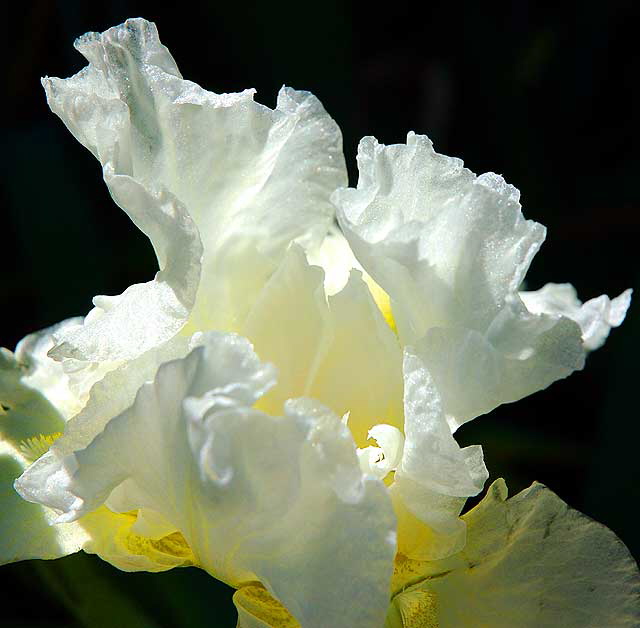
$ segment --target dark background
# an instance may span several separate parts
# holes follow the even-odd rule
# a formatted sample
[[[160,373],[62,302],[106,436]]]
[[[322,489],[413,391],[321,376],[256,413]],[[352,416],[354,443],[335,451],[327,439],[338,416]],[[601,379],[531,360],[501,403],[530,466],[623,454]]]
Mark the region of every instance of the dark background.
[[[410,5],[396,0],[377,9],[373,3],[319,2],[181,2],[162,10],[156,2],[55,2],[43,0],[25,3],[7,19],[4,79],[9,110],[3,117],[1,248],[0,283],[2,298],[0,345],[11,347],[27,333],[67,317],[87,313],[93,294],[118,294],[132,283],[150,279],[156,268],[151,246],[112,202],[102,182],[99,165],[48,110],[38,78],[44,75],[67,77],[86,64],[71,45],[75,37],[89,30],[101,31],[138,14],[154,21],[185,77],[219,93],[257,87],[259,101],[272,106],[282,83],[315,92],[342,128],[352,185],[356,183],[355,156],[358,139],[371,133],[384,143],[403,142],[408,129],[429,134],[439,152],[462,157],[474,172],[497,171],[521,190],[525,216],[546,224],[550,233],[528,276],[528,287],[539,288],[547,281],[572,282],[585,300],[604,292],[612,296],[639,284],[638,100],[639,60],[636,49],[638,17],[626,2],[549,4],[530,1],[483,3],[435,2]],[[551,487],[573,506],[611,527],[640,557],[636,509],[638,495],[637,444],[640,440],[636,402],[640,323],[635,304],[622,328],[614,331],[605,348],[590,356],[586,370],[514,405],[508,405],[464,427],[458,434],[463,444],[482,443],[492,477],[505,476],[513,494],[537,479]],[[235,621],[228,588],[193,568],[158,575],[124,574],[91,557],[80,555],[53,562],[34,561],[0,569],[5,626],[233,626]]]

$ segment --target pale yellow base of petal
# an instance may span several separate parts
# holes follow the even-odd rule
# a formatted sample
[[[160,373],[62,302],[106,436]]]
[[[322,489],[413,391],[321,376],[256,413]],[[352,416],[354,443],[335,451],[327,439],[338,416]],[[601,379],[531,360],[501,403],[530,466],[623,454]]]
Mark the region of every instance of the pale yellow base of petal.
[[[150,539],[134,533],[132,529],[137,517],[135,513],[116,514],[104,506],[85,516],[79,521],[89,534],[92,540],[83,548],[87,552],[96,554],[116,567],[124,571],[145,571],[158,572],[181,566],[195,566],[197,562],[184,536],[179,532],[174,532],[160,539]]]

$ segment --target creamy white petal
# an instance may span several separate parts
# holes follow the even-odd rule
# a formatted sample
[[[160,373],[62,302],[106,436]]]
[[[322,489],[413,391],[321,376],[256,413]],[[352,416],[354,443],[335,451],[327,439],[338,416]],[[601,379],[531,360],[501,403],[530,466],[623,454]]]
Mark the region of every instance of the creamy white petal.
[[[361,476],[350,432],[336,416],[312,401],[287,402],[284,417],[271,417],[246,405],[273,383],[273,370],[260,364],[248,343],[228,334],[211,334],[187,358],[162,364],[153,382],[142,385],[133,406],[112,420],[86,448],[67,457],[68,481],[57,489],[75,498],[60,520],[74,519],[100,505],[127,480],[135,484],[137,502],[126,505],[151,509],[176,526],[187,541],[199,565],[233,585],[259,580],[305,626],[366,627],[383,624],[395,548],[395,518],[390,500],[382,482]],[[31,497],[19,481],[18,486],[25,498]],[[366,600],[365,604],[353,604],[353,600]]]
[[[421,358],[411,348],[404,348],[404,426],[405,440],[402,458],[397,468],[391,490],[397,510],[401,512],[405,508],[422,523],[430,527],[436,535],[425,547],[412,546],[410,539],[405,544],[403,535],[417,532],[409,527],[407,513],[403,514],[399,532],[399,540],[404,554],[413,557],[421,556],[438,557],[457,549],[464,540],[464,525],[458,517],[467,497],[480,493],[488,476],[480,446],[460,448],[452,434],[445,416],[438,391],[430,374]]]
[[[517,289],[546,234],[542,226],[523,218],[520,208],[518,191],[497,175],[490,173],[477,177],[463,166],[461,161],[435,153],[429,138],[409,133],[406,145],[383,146],[371,137],[361,140],[358,154],[359,178],[357,189],[341,189],[334,194],[340,225],[356,256],[365,269],[391,297],[401,337],[405,343],[413,342],[433,326],[461,326],[484,331],[499,310],[506,295]]]
[[[462,424],[504,403],[518,400],[541,389],[583,367],[585,355],[579,326],[568,318],[545,314],[529,314],[516,295],[506,300],[505,306],[493,322],[486,334],[458,327],[430,329],[415,347],[436,384],[450,427],[454,431]]]
[[[288,398],[310,395],[314,378],[327,351],[331,336],[329,313],[323,286],[323,274],[320,268],[309,265],[301,248],[294,244],[288,251],[284,260],[261,292],[242,330],[242,334],[251,340],[259,357],[276,365],[278,369],[278,384],[260,403],[260,408],[275,415],[281,411],[282,405]],[[327,402],[327,398],[317,397]]]
[[[68,421],[64,427],[64,433],[52,445],[47,452],[35,461],[26,471],[19,482],[35,501],[41,501],[58,510],[66,510],[75,499],[65,491],[58,490],[69,480],[69,474],[64,465],[65,458],[77,450],[85,448],[97,435],[101,433],[112,418],[125,410],[132,404],[139,389],[142,384],[153,379],[159,366],[166,361],[185,356],[189,349],[189,339],[177,337],[156,349],[152,349],[136,359],[126,362],[108,373],[92,387],[88,400],[82,411]]]
[[[258,290],[277,265],[289,243],[296,238],[306,243],[325,235],[334,213],[328,196],[347,181],[339,129],[312,94],[282,88],[275,111],[254,102],[251,89],[238,94],[213,94],[182,78],[171,55],[160,42],[154,24],[136,18],[101,34],[90,33],[77,40],[76,47],[90,61],[87,67],[71,79],[44,79],[49,104],[71,131],[102,163],[106,182],[115,200],[153,241],[161,270],[155,282],[133,287],[118,299],[99,299],[95,328],[65,336],[56,355],[94,360],[130,358],[167,339],[186,322],[193,308],[192,325],[197,329],[236,328],[246,314]],[[145,329],[141,329],[141,308],[155,302],[155,319],[145,321]],[[194,305],[201,262],[203,275]],[[171,222],[168,238],[164,226]]]
[[[89,362],[99,362],[132,359],[172,338],[185,324],[194,302],[200,277],[200,262],[202,247],[196,228],[185,209],[172,194],[163,189],[158,193],[152,193],[130,176],[114,174],[111,163],[104,165],[104,177],[117,204],[124,208],[132,219],[151,239],[161,268],[154,280],[143,284],[134,284],[117,297],[98,296],[93,299],[95,307],[80,325],[56,333],[57,344],[50,353],[56,360],[71,359]]]
[[[309,396],[320,400],[340,416],[349,413],[348,425],[358,446],[367,446],[368,431],[375,425],[385,423],[402,430],[402,353],[396,337],[385,321],[359,271],[353,271],[344,289],[326,299],[323,285],[323,274],[320,268],[309,265],[300,247],[293,245],[279,268],[266,285],[242,330],[243,335],[251,339],[259,356],[276,364],[279,370],[278,385],[259,404],[260,409],[275,414],[288,397]]]
[[[617,327],[623,322],[631,300],[632,289],[628,289],[614,299],[610,299],[605,294],[583,303],[578,299],[575,288],[570,284],[559,284],[549,283],[539,290],[520,292],[519,295],[529,311],[535,314],[555,314],[562,315],[577,322],[582,331],[582,338],[585,349],[594,350],[603,345],[612,327]]]
[[[6,395],[16,394],[16,388],[26,387],[37,391],[46,398],[56,411],[66,420],[79,411],[84,404],[84,400],[73,390],[68,377],[61,364],[49,357],[48,353],[54,345],[56,336],[64,331],[79,324],[82,319],[78,318],[72,318],[27,336],[18,343],[15,350],[15,373],[19,376],[17,381],[12,386],[6,378],[2,387]]]
[[[344,288],[348,281],[352,270],[357,269],[362,271],[362,267],[353,254],[348,242],[338,227],[334,225],[323,239],[320,245],[307,251],[307,258],[310,264],[319,266],[324,270],[325,276],[324,281],[325,293],[329,296],[336,294]]]
[[[402,461],[396,474],[396,482],[400,483],[403,477],[411,478],[433,490],[449,496],[466,497],[478,494],[482,489],[489,475],[483,463],[481,447],[474,446],[461,449],[452,434],[445,417],[438,390],[422,359],[411,348],[405,348],[403,369],[404,373],[405,443]]]
[[[485,625],[497,628],[556,626],[572,628],[630,628],[640,623],[640,576],[637,565],[622,542],[608,529],[569,507],[549,489],[538,483],[507,501],[504,481],[500,480],[493,484],[484,500],[464,517],[468,528],[468,539],[464,550],[450,559],[423,565],[426,579],[407,591],[422,591],[435,594],[436,624],[442,628],[461,628]]]
[[[459,425],[506,402],[513,401],[541,389],[584,365],[585,349],[600,345],[613,324],[621,322],[628,300],[628,292],[611,302],[604,296],[581,307],[579,302],[563,299],[561,306],[542,296],[523,293],[531,308],[527,309],[516,291],[544,237],[544,227],[522,217],[518,191],[492,172],[478,177],[463,167],[461,161],[436,154],[428,138],[409,134],[406,145],[380,146],[372,137],[363,139],[359,153],[360,176],[357,189],[342,189],[334,194],[340,224],[359,262],[390,297],[393,316],[402,344],[415,344],[437,386],[447,418],[454,431]]]
[[[396,336],[388,326],[360,272],[354,269],[344,289],[329,298],[329,320],[330,334],[325,353],[310,388],[311,396],[320,400],[340,416],[349,413],[348,425],[359,448],[368,445],[369,432],[374,425],[387,424],[402,431],[403,425],[402,392],[402,352]]]

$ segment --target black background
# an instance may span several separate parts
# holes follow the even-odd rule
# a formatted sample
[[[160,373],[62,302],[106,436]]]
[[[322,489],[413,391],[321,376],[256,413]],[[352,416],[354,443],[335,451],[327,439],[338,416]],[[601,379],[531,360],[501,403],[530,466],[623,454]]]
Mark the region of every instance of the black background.
[[[638,286],[639,195],[637,170],[639,60],[636,49],[638,16],[626,2],[549,4],[529,1],[483,3],[439,2],[412,4],[395,1],[376,9],[373,3],[316,2],[180,2],[165,10],[155,2],[26,2],[7,18],[4,78],[8,108],[3,117],[0,295],[2,306],[0,345],[11,347],[28,332],[89,310],[93,294],[118,294],[131,283],[149,280],[157,269],[151,246],[112,202],[102,182],[99,165],[48,109],[38,79],[44,75],[67,77],[86,64],[72,46],[75,37],[89,30],[101,31],[137,15],[154,21],[185,77],[216,93],[256,87],[258,100],[272,107],[281,84],[314,92],[341,126],[352,185],[356,183],[355,154],[360,137],[373,134],[384,143],[403,142],[408,130],[429,134],[439,152],[461,157],[474,172],[496,171],[521,190],[524,215],[548,226],[548,237],[528,276],[528,287],[536,289],[548,281],[573,282],[583,299]],[[550,486],[572,505],[614,529],[638,558],[640,551],[636,512],[638,493],[637,449],[640,438],[636,405],[640,322],[634,305],[623,327],[613,332],[607,345],[589,358],[586,370],[540,393],[474,421],[458,432],[462,444],[482,443],[491,477],[505,476],[513,494],[536,479]],[[233,626],[231,591],[193,568],[159,575],[121,573],[91,557],[81,555],[49,563],[38,561],[1,568],[2,594],[11,626],[131,626]]]

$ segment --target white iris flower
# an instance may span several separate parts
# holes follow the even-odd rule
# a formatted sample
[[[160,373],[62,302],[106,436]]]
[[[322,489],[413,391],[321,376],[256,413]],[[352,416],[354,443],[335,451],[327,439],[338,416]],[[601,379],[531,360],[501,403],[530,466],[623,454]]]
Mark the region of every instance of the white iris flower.
[[[459,517],[467,497],[480,493],[488,476],[480,446],[460,448],[453,435],[458,426],[506,402],[516,401],[583,367],[586,351],[597,348],[625,316],[631,293],[580,303],[571,286],[550,284],[536,292],[517,292],[546,234],[543,226],[523,218],[516,190],[495,173],[475,177],[459,160],[436,154],[426,137],[409,134],[406,144],[386,147],[367,137],[360,143],[358,188],[348,188],[340,130],[313,95],[283,87],[275,111],[255,102],[253,90],[219,96],[183,79],[152,24],[138,18],[100,34],[86,34],[75,43],[90,64],[73,78],[43,80],[50,107],[100,162],[109,193],[152,242],[160,269],[152,281],[131,286],[122,295],[94,297],[94,309],[83,319],[72,319],[23,339],[14,352],[0,353],[0,451],[6,464],[2,466],[0,561],[59,557],[84,548],[122,569],[157,571],[193,564],[238,589],[234,597],[242,628],[273,626],[369,628],[377,626],[634,626],[638,620],[638,571],[632,558],[612,532],[572,510],[540,484],[507,501],[504,482],[496,481],[478,507]]]

